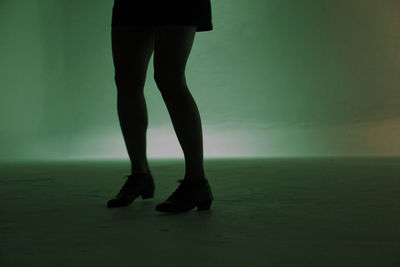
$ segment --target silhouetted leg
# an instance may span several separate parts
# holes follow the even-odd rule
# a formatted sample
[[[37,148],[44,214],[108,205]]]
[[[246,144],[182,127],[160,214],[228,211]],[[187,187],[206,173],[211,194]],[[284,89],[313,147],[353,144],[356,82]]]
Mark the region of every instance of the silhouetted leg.
[[[131,163],[131,168],[132,172],[148,172],[148,164],[146,152],[146,134],[148,121],[146,104],[143,91],[145,82],[148,64],[154,48],[154,29],[150,28],[143,28],[131,25],[127,26],[116,26],[112,28],[112,47],[115,75],[114,77],[117,89],[117,105],[119,121]]]
[[[170,25],[164,25],[156,28],[154,58],[154,78],[165,102],[176,133],[184,154],[186,167],[185,178],[192,179],[205,178],[203,163],[203,149],[202,128],[200,115],[196,104],[187,86],[185,76],[185,69],[187,60],[191,50],[196,31],[195,26]]]

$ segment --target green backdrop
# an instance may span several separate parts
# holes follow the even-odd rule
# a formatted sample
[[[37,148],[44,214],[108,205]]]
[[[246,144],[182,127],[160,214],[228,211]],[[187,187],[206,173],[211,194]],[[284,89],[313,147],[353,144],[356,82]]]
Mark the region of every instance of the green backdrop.
[[[400,67],[399,0],[349,0],[235,0],[219,1],[211,1],[214,31],[197,33],[187,67],[187,82],[199,108],[203,124],[205,157],[253,157],[387,155],[399,155],[400,151]],[[0,0],[0,160],[84,158],[127,158],[116,110],[116,89],[114,84],[110,37],[112,0]],[[164,103],[153,79],[153,62],[149,66],[145,91],[149,115],[148,158],[183,157]]]

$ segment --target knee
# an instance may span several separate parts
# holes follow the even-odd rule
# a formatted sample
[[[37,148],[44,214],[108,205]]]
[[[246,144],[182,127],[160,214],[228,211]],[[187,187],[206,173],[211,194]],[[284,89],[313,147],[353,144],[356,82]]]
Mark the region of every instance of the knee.
[[[176,93],[187,91],[187,87],[186,82],[185,75],[184,75],[162,74],[158,72],[154,72],[154,79],[159,90],[162,94],[166,94],[171,93],[171,94]]]
[[[132,94],[143,93],[143,91],[145,83],[145,77],[142,76],[144,75],[136,75],[132,73],[122,72],[124,73],[118,72],[116,72],[114,76],[114,80],[117,88],[118,93],[127,93]]]

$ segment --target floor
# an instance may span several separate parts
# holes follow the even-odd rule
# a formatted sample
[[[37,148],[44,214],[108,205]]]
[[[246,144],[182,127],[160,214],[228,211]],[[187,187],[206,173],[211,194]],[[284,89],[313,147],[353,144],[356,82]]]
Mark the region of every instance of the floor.
[[[129,163],[125,160],[34,162],[6,163],[0,164],[0,266],[224,266],[400,266],[400,158],[268,158],[264,159],[205,159],[205,170],[215,198],[210,211],[193,211],[178,214],[160,213],[154,209],[155,205],[164,200],[175,190],[184,174],[184,163],[183,159],[169,160],[148,160],[157,186],[154,198],[145,200],[138,198],[129,207],[110,209],[106,207],[106,202],[116,194],[124,182],[124,175],[129,175]]]

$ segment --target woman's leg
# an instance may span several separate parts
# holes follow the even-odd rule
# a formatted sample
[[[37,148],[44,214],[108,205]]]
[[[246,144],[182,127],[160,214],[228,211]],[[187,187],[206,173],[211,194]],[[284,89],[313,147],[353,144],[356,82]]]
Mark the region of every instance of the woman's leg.
[[[154,49],[154,28],[147,28],[129,25],[120,25],[112,27],[112,50],[115,73],[114,77],[117,89],[117,106],[119,121],[131,163],[131,172],[148,172],[148,165],[146,151],[146,134],[148,121],[146,104],[143,91],[145,82],[148,64]]]
[[[155,35],[154,64],[154,78],[165,102],[177,136],[184,154],[186,167],[185,178],[190,179],[203,179],[205,176],[203,165],[203,149],[202,128],[200,115],[196,104],[187,86],[185,76],[185,69],[188,57],[190,53],[196,32],[196,26],[172,25],[163,25],[156,28]]]

